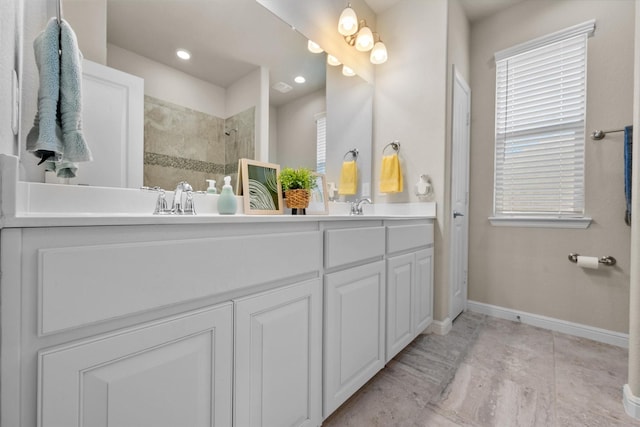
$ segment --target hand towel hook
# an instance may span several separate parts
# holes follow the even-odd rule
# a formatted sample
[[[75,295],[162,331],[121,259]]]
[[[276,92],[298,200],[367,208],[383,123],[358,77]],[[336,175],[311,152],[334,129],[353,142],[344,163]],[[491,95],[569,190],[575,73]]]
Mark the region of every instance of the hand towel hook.
[[[356,148],[355,147],[354,149],[347,151],[343,157],[343,161],[349,155],[351,155],[352,156],[354,161],[357,161],[359,153],[358,149]]]
[[[63,17],[62,0],[57,0],[56,5],[56,15],[58,23],[59,24],[61,24]]]
[[[388,144],[383,148],[382,153],[384,154],[386,149],[389,147],[390,147],[397,153],[399,153],[400,149],[400,143],[398,140],[394,140]]]

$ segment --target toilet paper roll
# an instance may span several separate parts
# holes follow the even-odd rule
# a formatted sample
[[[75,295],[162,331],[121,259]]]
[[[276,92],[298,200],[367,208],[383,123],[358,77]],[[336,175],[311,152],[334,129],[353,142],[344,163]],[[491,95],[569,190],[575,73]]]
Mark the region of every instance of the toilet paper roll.
[[[594,269],[598,269],[599,265],[599,260],[597,257],[583,256],[578,256],[577,259],[577,265],[583,268]]]

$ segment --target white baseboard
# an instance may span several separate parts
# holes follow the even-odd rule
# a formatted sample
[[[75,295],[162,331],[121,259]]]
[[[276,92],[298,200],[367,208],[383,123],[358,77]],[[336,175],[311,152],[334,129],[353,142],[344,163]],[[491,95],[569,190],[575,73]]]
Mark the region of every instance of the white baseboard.
[[[427,333],[433,333],[439,335],[446,335],[450,331],[452,327],[452,320],[448,317],[441,321],[434,320],[429,326],[426,330]]]
[[[519,321],[523,323],[542,328],[580,337],[589,339],[600,342],[625,348],[628,348],[629,335],[626,334],[557,319],[544,316],[492,305],[468,300],[467,305],[468,310],[499,318],[515,321]]]
[[[628,384],[625,384],[623,388],[623,403],[626,413],[630,416],[636,419],[640,419],[640,397],[634,396]]]

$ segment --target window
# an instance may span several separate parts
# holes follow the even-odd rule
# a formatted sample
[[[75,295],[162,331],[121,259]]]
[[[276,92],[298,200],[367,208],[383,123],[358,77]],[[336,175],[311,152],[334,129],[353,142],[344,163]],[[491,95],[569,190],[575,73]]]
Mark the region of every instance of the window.
[[[595,21],[591,21],[496,53],[496,107],[494,215],[491,219],[494,224],[502,219],[541,220],[548,224],[549,220],[584,218],[584,166],[587,38],[595,30]]]
[[[322,174],[326,173],[326,113],[320,113],[316,115],[316,128],[317,132],[316,143],[316,172]]]

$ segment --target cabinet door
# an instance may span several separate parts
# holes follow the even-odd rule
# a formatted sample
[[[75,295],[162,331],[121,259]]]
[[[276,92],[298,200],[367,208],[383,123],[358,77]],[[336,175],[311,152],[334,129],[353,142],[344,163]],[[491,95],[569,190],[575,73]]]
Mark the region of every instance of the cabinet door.
[[[385,267],[384,260],[369,264],[325,275],[325,306],[324,389],[324,417],[328,416],[350,396],[370,379],[385,365]]]
[[[322,311],[320,278],[241,299],[236,301],[235,362],[235,392],[234,409],[235,427],[261,426],[265,427],[316,426],[321,425],[321,379]]]
[[[65,426],[120,427],[230,426],[232,410],[232,303],[193,312],[65,346],[39,352],[38,411],[38,426],[49,427]]]
[[[414,302],[413,313],[414,311],[415,337],[423,331],[433,322],[433,259],[434,253],[433,248],[418,251],[415,255],[416,259],[415,276],[415,289],[413,298]]]
[[[392,257],[387,260],[387,292],[386,333],[386,363],[413,340],[416,325],[415,321],[416,317],[413,313],[415,255],[411,253],[404,255]]]

